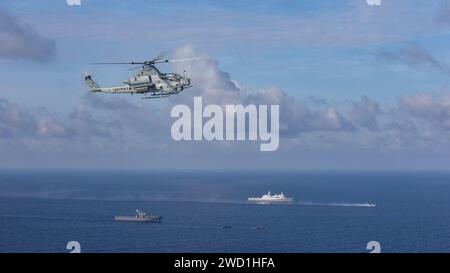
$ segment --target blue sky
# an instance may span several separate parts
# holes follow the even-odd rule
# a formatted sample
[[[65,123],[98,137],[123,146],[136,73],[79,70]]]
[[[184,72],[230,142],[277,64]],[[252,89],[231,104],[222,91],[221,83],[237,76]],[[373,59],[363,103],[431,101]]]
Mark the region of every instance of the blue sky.
[[[166,168],[176,158],[183,159],[177,166],[181,168],[246,168],[333,169],[448,169],[450,117],[449,93],[450,77],[450,6],[446,1],[382,0],[382,6],[368,6],[364,0],[330,1],[110,1],[82,0],[82,6],[68,6],[65,0],[9,1],[0,0],[0,42],[0,74],[2,80],[0,122],[4,137],[0,137],[0,146],[5,152],[0,157],[0,167],[9,168],[34,167],[38,160],[48,168],[90,167],[95,168]],[[213,82],[218,90],[210,100],[226,99],[231,90],[227,89],[231,80],[239,83],[239,90],[262,100],[264,91],[283,102],[281,122],[285,125],[279,152],[262,155],[254,144],[232,143],[230,147],[220,143],[175,143],[170,138],[170,107],[175,103],[192,101],[193,94],[208,96],[207,89]],[[84,71],[92,72],[101,85],[117,84],[126,79],[130,72],[121,67],[95,67],[88,63],[100,61],[123,61],[148,59],[165,51],[168,57],[186,55],[204,55],[215,61],[188,65],[195,87],[178,97],[162,101],[143,102],[134,96],[89,96],[82,79]],[[181,69],[164,64],[161,69],[166,71]],[[129,160],[123,164],[121,157],[124,153]],[[207,71],[213,71],[210,79],[204,76]],[[338,118],[330,119],[330,113],[336,113]],[[238,96],[245,101],[245,95]]]

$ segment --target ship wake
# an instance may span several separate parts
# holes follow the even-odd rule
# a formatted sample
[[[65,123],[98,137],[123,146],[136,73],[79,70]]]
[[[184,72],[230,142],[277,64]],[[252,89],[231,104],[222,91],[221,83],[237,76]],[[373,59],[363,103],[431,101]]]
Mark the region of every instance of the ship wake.
[[[341,207],[376,207],[376,204],[372,203],[348,203],[332,202],[326,203],[328,202],[298,202],[295,204],[305,206],[322,206]]]

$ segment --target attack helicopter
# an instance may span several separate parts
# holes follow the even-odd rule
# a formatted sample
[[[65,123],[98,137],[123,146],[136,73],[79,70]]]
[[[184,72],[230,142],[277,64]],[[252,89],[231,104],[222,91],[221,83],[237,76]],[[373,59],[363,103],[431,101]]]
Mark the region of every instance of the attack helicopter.
[[[191,79],[176,73],[161,73],[155,64],[185,61],[190,61],[199,59],[199,58],[167,59],[161,59],[157,58],[152,60],[141,62],[121,62],[99,63],[94,63],[92,64],[117,65],[138,65],[135,69],[141,69],[135,75],[122,83],[125,85],[108,87],[101,87],[92,79],[92,75],[85,75],[85,81],[91,89],[91,92],[114,93],[118,93],[143,94],[142,99],[147,99],[162,98],[177,94],[187,88],[192,87],[191,83]]]

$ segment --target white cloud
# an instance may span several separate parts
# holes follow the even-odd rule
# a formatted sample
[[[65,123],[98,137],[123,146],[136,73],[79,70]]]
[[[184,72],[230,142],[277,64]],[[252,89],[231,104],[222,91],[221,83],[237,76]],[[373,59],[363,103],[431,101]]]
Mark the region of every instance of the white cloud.
[[[5,137],[18,139],[46,137],[59,137],[66,136],[68,132],[62,123],[55,118],[47,115],[38,115],[39,111],[30,111],[27,109],[16,104],[12,103],[5,99],[0,99],[0,138],[5,138]],[[41,112],[46,112],[46,110],[41,109]]]
[[[24,23],[18,18],[12,15],[4,9],[0,8],[0,58],[15,59],[25,59],[37,61],[44,61],[49,59],[54,55],[55,45],[53,41],[39,34],[29,25]]]
[[[433,125],[437,128],[446,130],[450,130],[450,92],[441,92],[437,93],[435,92],[433,93],[419,93],[410,95],[402,96],[399,101],[399,109],[404,112],[409,114],[414,117]]]
[[[178,49],[175,55],[180,58],[190,58],[195,57],[202,58],[198,61],[182,63],[175,63],[174,68],[179,72],[187,71],[187,75],[193,79],[194,87],[183,92],[183,94],[174,98],[174,101],[178,102],[191,103],[193,96],[202,96],[205,104],[217,104],[223,106],[226,104],[241,104],[245,105],[252,104],[267,104],[265,105],[275,104],[280,105],[280,134],[287,136],[297,136],[303,132],[320,131],[352,131],[354,127],[349,120],[342,116],[336,108],[327,106],[319,109],[310,109],[307,104],[296,101],[294,97],[288,94],[277,87],[269,87],[264,89],[251,92],[245,89],[243,89],[232,80],[230,74],[220,70],[219,65],[216,61],[209,58],[197,52],[191,45],[187,45]]]
[[[361,127],[365,128],[371,131],[378,131],[379,127],[377,119],[381,113],[381,109],[380,104],[376,101],[366,96],[362,96],[360,101],[351,103],[351,107],[349,112],[349,116],[352,121],[357,125]]]
[[[395,50],[380,50],[377,54],[378,59],[387,62],[400,64],[421,69],[425,69],[441,73],[446,75],[450,75],[450,67],[444,62],[438,59],[425,49],[419,45],[415,43],[409,43]]]

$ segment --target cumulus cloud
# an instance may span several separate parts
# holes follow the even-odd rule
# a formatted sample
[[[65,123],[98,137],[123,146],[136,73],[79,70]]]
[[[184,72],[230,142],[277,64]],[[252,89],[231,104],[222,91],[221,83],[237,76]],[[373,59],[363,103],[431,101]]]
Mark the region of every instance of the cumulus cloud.
[[[40,112],[46,112],[45,108],[38,111],[33,112],[16,104],[12,103],[5,99],[0,99],[0,138],[7,138],[46,137],[60,137],[68,135],[68,131],[61,122],[56,119],[56,118],[41,114],[37,115]]]
[[[379,127],[377,119],[380,114],[381,114],[381,110],[380,106],[378,102],[366,96],[362,96],[359,102],[351,102],[351,108],[349,112],[349,116],[352,121],[357,125],[361,127],[365,128],[371,131],[378,131]]]
[[[122,129],[122,124],[113,117],[103,117],[95,113],[89,108],[85,102],[80,102],[78,106],[69,112],[67,116],[61,118],[47,110],[45,107],[29,108],[13,103],[6,99],[0,98],[0,138],[14,138],[20,141],[34,139],[41,141],[46,141],[46,139],[65,139],[71,141],[78,139],[83,140],[95,138],[101,138],[109,141],[114,140],[116,136]]]
[[[299,135],[303,133],[317,131],[351,131],[355,129],[351,121],[344,117],[337,109],[338,108],[328,105],[322,105],[321,107],[317,108],[310,107],[306,101],[297,101],[294,97],[287,94],[287,93],[276,87],[271,87],[265,89],[246,94],[246,97],[244,97],[242,103],[247,104],[276,104],[280,105],[280,132],[282,135],[291,137]]]
[[[187,45],[178,49],[175,55],[180,58],[192,58],[197,57],[202,59],[196,62],[178,63],[175,64],[175,69],[179,72],[187,71],[189,77],[191,77],[194,84],[193,88],[186,90],[184,94],[174,99],[174,101],[187,103],[192,102],[192,96],[202,96],[203,102],[208,104],[213,103],[223,106],[227,104],[241,104],[246,105],[250,104],[261,105],[259,104],[270,105],[275,104],[280,106],[280,133],[285,136],[294,137],[306,132],[319,131],[351,131],[355,129],[351,121],[346,118],[340,113],[336,107],[325,105],[326,106],[312,109],[306,102],[299,102],[292,96],[283,91],[277,87],[270,87],[263,89],[250,92],[232,80],[230,74],[220,70],[218,62],[198,52],[191,45]]]
[[[397,106],[392,107],[384,106],[385,110],[377,101],[366,96],[361,97],[359,101],[351,101],[346,107],[339,107],[323,100],[317,101],[310,98],[303,100],[297,99],[277,87],[269,87],[258,90],[250,91],[235,82],[228,73],[221,71],[217,62],[199,53],[191,46],[185,46],[176,51],[176,57],[203,57],[200,61],[189,63],[176,63],[175,68],[178,72],[187,71],[188,76],[192,78],[194,85],[193,89],[188,89],[181,94],[171,98],[171,103],[179,103],[192,104],[192,96],[202,96],[204,103],[213,103],[221,105],[230,104],[276,104],[280,105],[280,132],[282,137],[289,138],[301,138],[310,133],[323,133],[331,137],[333,133],[346,132],[354,134],[357,140],[358,131],[363,128],[372,133],[377,133],[377,137],[384,139],[384,143],[388,142],[394,135],[398,141],[397,146],[403,143],[406,147],[415,138],[422,138],[426,133],[428,139],[432,139],[433,129],[450,127],[450,96],[442,94],[423,93],[399,98]],[[415,59],[407,62],[430,66],[443,72],[445,66],[413,45],[411,49],[405,49],[399,58],[407,60],[408,58]],[[379,140],[364,145],[379,145]],[[426,119],[421,124],[416,119]]]
[[[84,95],[83,101],[85,102],[89,105],[96,109],[109,110],[113,111],[117,111],[132,110],[136,108],[136,107],[137,106],[123,98],[117,97],[106,97],[98,96],[98,94],[88,93]]]
[[[438,93],[421,93],[404,96],[402,96],[399,100],[398,106],[400,110],[416,118],[427,121],[429,123],[433,124],[437,128],[446,130],[450,130],[450,93],[446,92],[442,92]]]
[[[88,108],[84,104],[79,104],[70,114],[67,123],[74,129],[76,136],[83,138],[90,139],[94,137],[99,137],[108,140],[114,140],[114,132],[115,132],[121,129],[120,125],[114,121],[106,120],[96,115]]]
[[[24,23],[18,18],[12,15],[4,9],[0,8],[0,58],[13,59],[24,59],[38,61],[44,61],[49,60],[53,56],[55,49],[55,43],[50,39],[42,36],[30,26]]]

